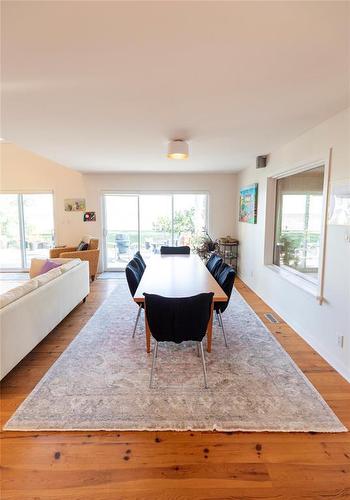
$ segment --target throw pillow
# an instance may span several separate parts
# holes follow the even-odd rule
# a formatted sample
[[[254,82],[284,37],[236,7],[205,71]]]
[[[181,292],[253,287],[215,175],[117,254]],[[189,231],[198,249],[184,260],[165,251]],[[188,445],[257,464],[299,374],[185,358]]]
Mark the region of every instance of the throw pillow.
[[[32,258],[31,261],[30,271],[29,272],[30,278],[33,278],[37,276],[41,273],[41,270],[47,259],[44,259]]]
[[[47,259],[43,266],[42,267],[39,274],[41,275],[44,274],[53,269],[61,266],[63,264],[57,263],[59,262],[54,262],[48,259]]]
[[[77,251],[84,251],[88,249],[89,244],[83,241],[81,241],[77,248]]]

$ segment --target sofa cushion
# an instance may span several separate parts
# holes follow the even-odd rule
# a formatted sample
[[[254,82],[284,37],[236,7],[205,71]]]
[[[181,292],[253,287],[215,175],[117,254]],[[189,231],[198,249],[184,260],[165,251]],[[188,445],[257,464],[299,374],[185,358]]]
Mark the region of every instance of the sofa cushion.
[[[79,251],[84,251],[88,249],[89,245],[90,244],[83,242],[85,241],[81,241],[76,250]]]
[[[31,264],[30,268],[29,273],[30,278],[33,278],[39,275],[41,270],[47,259],[43,259],[33,258],[31,260]]]
[[[38,284],[38,288],[58,277],[62,274],[60,266],[51,270],[44,274],[37,276],[37,277],[33,279],[36,280]]]
[[[15,301],[29,293],[37,288],[38,286],[37,280],[33,279],[26,282],[0,295],[0,309]]]
[[[64,273],[68,271],[81,263],[81,259],[77,259],[79,258],[75,259],[71,259],[60,267],[61,272]]]
[[[47,259],[41,269],[40,274],[44,274],[53,269],[61,266],[61,263],[53,261],[49,259]]]

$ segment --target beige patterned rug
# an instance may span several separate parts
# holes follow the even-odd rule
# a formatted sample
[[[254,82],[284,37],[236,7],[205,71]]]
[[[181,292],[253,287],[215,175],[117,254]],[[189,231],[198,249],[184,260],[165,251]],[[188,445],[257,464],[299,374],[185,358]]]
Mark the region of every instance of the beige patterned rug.
[[[224,314],[229,348],[225,348],[221,329],[214,323],[213,349],[211,354],[206,353],[209,389],[204,389],[201,363],[193,344],[160,344],[154,388],[148,388],[152,356],[145,353],[145,337],[142,321],[134,340],[132,332],[137,309],[130,297],[126,284],[121,282],[18,409],[6,425],[6,430],[151,430],[294,431],[344,432],[345,428],[315,389],[239,294],[234,290],[229,307]]]

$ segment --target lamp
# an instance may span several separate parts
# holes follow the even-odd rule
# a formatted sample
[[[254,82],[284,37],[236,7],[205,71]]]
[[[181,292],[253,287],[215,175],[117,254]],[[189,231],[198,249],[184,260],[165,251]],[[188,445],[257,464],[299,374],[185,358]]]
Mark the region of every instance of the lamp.
[[[168,158],[173,159],[188,159],[189,155],[189,151],[188,144],[187,142],[181,139],[177,139],[169,142],[168,147]]]

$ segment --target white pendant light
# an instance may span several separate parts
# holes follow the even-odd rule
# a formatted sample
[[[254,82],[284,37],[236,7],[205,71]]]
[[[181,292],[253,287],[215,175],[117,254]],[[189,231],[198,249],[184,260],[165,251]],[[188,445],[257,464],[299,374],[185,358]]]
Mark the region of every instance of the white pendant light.
[[[188,159],[189,155],[189,149],[188,144],[186,141],[179,139],[175,140],[173,140],[169,142],[168,147],[168,158],[173,159]]]

